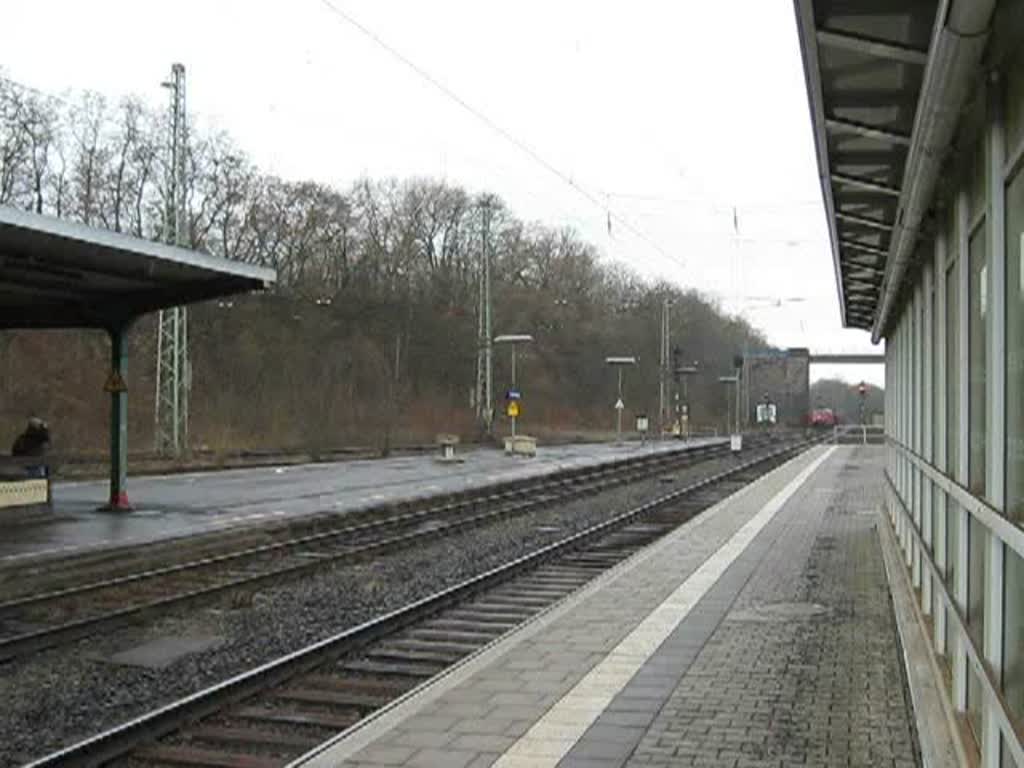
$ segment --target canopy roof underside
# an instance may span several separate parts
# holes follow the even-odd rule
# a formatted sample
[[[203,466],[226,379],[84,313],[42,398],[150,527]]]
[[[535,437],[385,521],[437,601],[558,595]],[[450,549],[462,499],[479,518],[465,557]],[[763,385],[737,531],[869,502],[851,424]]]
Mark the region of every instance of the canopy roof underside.
[[[937,4],[936,0],[795,0],[822,187],[829,223],[834,262],[844,326],[870,330],[879,310],[880,292],[892,238],[934,23]]]
[[[164,308],[267,287],[276,279],[274,271],[68,221],[0,206],[0,328],[25,328],[114,327],[140,315]]]

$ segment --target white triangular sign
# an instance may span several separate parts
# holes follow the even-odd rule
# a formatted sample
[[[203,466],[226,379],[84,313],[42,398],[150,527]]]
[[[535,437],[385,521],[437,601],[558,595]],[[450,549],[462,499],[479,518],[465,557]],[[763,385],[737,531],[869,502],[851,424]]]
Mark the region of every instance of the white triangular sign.
[[[616,402],[614,408],[617,410],[623,410],[624,408],[624,404],[621,398],[619,398]]]

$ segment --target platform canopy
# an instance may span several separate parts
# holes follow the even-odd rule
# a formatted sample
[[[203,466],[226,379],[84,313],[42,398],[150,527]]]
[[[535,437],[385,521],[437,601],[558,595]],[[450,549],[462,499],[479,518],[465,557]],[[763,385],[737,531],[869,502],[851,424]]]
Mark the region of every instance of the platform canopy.
[[[275,271],[52,217],[0,206],[0,328],[110,328],[155,310],[264,288],[275,282]]]
[[[843,323],[846,327],[872,329],[879,313],[885,275],[897,223],[903,224],[904,190],[913,143],[921,132],[916,112],[925,81],[938,4],[937,0],[795,0],[821,183],[827,213]]]

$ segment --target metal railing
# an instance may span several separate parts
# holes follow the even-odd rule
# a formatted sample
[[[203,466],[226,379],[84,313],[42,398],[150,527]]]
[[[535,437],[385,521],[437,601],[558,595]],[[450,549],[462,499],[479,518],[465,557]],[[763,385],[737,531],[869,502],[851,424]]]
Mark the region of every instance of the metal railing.
[[[832,444],[885,444],[884,426],[875,425],[836,425],[833,429],[833,434],[831,440]]]

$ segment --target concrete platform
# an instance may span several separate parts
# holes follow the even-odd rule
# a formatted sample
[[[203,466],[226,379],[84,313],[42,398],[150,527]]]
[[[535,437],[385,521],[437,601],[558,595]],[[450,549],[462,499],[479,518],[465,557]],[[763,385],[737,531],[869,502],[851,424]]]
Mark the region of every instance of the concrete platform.
[[[535,458],[507,457],[497,450],[465,451],[465,462],[446,464],[429,455],[131,478],[128,491],[136,510],[130,513],[96,511],[107,500],[108,488],[106,481],[57,483],[53,485],[53,514],[28,518],[22,524],[6,520],[0,538],[0,567],[47,557],[56,557],[180,537],[328,510],[347,511],[382,503],[450,493],[580,466],[594,465],[644,453],[678,450],[724,440],[706,439],[686,442],[666,441],[661,443],[591,444],[540,447]]]
[[[295,763],[306,768],[390,766],[618,768],[622,766],[920,766],[917,728],[880,544],[882,448],[843,446],[810,450],[705,513],[527,624]]]

